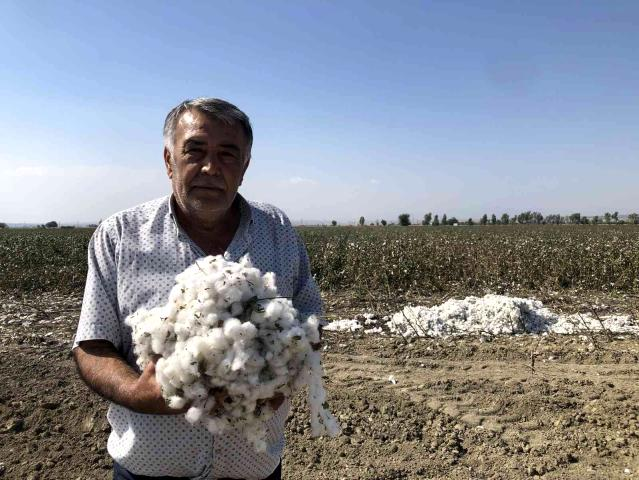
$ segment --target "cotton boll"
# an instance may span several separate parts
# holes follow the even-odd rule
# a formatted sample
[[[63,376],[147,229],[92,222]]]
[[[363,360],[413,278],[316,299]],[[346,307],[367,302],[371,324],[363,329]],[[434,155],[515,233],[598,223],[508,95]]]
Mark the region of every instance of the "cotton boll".
[[[241,321],[235,318],[231,318],[224,321],[224,326],[223,326],[225,338],[236,340],[241,337],[242,329],[241,325],[242,325]]]
[[[257,330],[256,326],[249,322],[242,323],[238,332],[239,336],[238,340],[242,340],[246,341],[251,340],[257,336]]]
[[[180,396],[174,395],[170,397],[169,398],[168,403],[169,407],[175,409],[179,409],[183,408],[186,404],[186,400]]]
[[[205,401],[208,396],[208,388],[207,388],[199,382],[196,382],[190,385],[185,385],[183,388],[185,398],[201,401]]]
[[[275,273],[271,272],[267,272],[269,273],[264,274],[262,278],[263,284],[263,289],[264,297],[268,298],[270,297],[274,297],[277,295],[276,282],[276,278]]]
[[[213,313],[209,313],[207,314],[206,314],[202,321],[202,325],[203,325],[209,328],[216,327],[218,327],[217,326],[219,322],[219,318],[217,314]],[[208,308],[205,310],[203,304],[203,310],[207,311],[209,311]],[[212,303],[214,302],[209,302]]]
[[[231,371],[237,371],[243,369],[247,361],[250,357],[250,352],[247,351],[240,347],[238,348],[234,348],[234,357],[230,367]],[[240,344],[236,342],[234,346]]]
[[[305,331],[307,337],[310,342],[315,344],[320,342],[319,327],[320,321],[319,317],[314,315],[310,315],[302,325]]]
[[[280,301],[275,300],[269,302],[266,306],[266,317],[270,319],[277,319],[281,314],[283,310],[283,306]]]
[[[206,336],[206,340],[211,350],[226,350],[230,344],[225,335],[223,328],[213,328],[208,332]]]
[[[191,424],[195,424],[199,422],[202,418],[204,411],[202,408],[190,407],[192,408],[189,408],[185,415],[186,420]]]

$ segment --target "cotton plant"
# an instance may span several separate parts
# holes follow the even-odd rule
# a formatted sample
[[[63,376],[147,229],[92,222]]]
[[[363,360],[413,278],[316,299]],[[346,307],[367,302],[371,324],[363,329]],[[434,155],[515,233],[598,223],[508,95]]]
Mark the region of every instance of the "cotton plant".
[[[219,255],[200,259],[177,276],[166,305],[149,310],[138,310],[125,320],[131,328],[137,364],[142,370],[157,354],[156,376],[164,397],[170,407],[178,409],[189,406],[184,418],[191,423],[203,425],[213,434],[220,434],[232,428],[240,429],[258,452],[266,449],[266,421],[275,414],[268,400],[280,395],[290,396],[307,385],[312,436],[324,435],[335,436],[340,433],[339,425],[327,408],[319,353],[311,347],[319,341],[319,319],[315,314],[302,319],[290,299],[278,296],[275,274],[271,272],[263,274],[245,257],[238,262],[232,262]]]

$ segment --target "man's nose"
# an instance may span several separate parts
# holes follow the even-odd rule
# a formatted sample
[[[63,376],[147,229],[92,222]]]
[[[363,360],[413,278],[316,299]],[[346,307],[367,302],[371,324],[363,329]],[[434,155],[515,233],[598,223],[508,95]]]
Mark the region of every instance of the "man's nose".
[[[202,173],[209,175],[215,175],[219,174],[219,166],[217,158],[214,154],[208,154],[204,159],[201,170]]]

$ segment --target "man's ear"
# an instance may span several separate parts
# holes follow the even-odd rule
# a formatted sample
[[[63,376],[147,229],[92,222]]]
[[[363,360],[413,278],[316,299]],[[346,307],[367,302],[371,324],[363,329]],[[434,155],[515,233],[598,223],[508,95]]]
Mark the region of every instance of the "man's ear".
[[[243,168],[242,175],[240,181],[240,185],[242,185],[244,175],[250,163],[251,158],[251,154],[249,153],[246,160]]]
[[[165,146],[164,148],[163,155],[166,169],[168,177],[171,179],[173,175],[172,157],[171,153],[167,147]]]

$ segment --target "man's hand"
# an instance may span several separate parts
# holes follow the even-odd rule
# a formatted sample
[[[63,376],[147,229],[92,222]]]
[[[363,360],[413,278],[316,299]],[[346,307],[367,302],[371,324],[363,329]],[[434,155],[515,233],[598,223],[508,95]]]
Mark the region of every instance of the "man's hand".
[[[186,409],[178,410],[169,408],[162,397],[160,387],[155,378],[155,360],[150,362],[140,376],[126,361],[111,342],[103,340],[82,341],[73,351],[78,371],[81,377],[89,387],[101,396],[115,403],[141,413],[156,414],[176,414],[183,413]]]
[[[167,415],[185,413],[189,408],[176,409],[170,408],[166,403],[165,399],[162,397],[161,388],[156,379],[156,368],[157,356],[149,362],[144,370],[137,380],[131,387],[132,409],[140,413]]]

